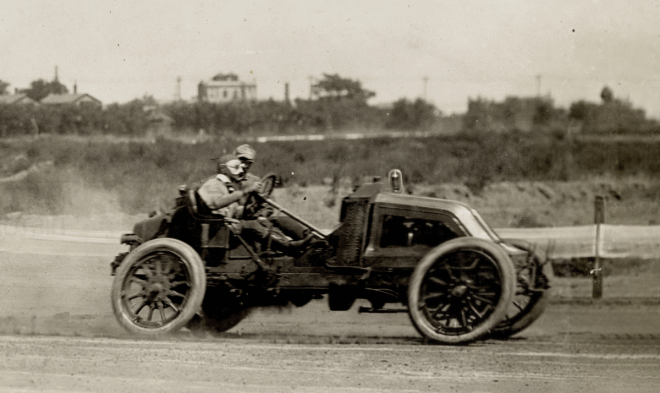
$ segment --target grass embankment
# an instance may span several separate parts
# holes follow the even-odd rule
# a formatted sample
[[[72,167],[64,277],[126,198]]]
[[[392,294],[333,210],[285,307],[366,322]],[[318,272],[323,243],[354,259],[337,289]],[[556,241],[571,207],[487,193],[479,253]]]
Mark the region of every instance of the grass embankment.
[[[608,223],[646,224],[659,222],[660,183],[653,178],[660,166],[660,143],[569,141],[558,137],[514,134],[475,134],[425,138],[277,142],[255,145],[258,155],[252,172],[259,174],[273,172],[281,176],[286,189],[279,191],[281,203],[304,217],[318,217],[317,225],[327,227],[336,222],[338,199],[365,175],[385,175],[392,168],[402,169],[410,193],[465,201],[478,208],[495,227],[581,225],[593,222],[593,195],[600,194],[608,196]],[[0,218],[12,213],[55,215],[143,214],[151,210],[170,207],[180,184],[194,185],[214,174],[216,165],[211,159],[230,151],[241,142],[233,139],[215,140],[195,144],[169,140],[133,141],[90,140],[61,137],[0,141]]]

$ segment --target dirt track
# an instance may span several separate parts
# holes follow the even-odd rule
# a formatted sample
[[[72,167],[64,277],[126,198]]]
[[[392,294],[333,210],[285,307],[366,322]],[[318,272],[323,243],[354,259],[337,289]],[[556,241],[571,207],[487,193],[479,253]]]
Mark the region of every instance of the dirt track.
[[[258,310],[223,337],[195,338],[184,331],[173,337],[156,341],[135,341],[121,330],[112,316],[109,300],[109,261],[121,247],[113,245],[38,242],[4,237],[0,245],[12,252],[0,252],[0,264],[5,278],[0,296],[0,392],[33,391],[89,392],[218,391],[246,392],[311,391],[357,391],[512,392],[618,391],[657,392],[660,388],[660,304],[655,299],[614,301],[555,301],[535,324],[517,337],[506,341],[490,340],[460,347],[426,345],[412,328],[405,314],[358,315],[356,311],[330,312],[322,301],[314,302],[300,309]]]
[[[265,343],[259,338],[232,338],[203,341],[135,341],[131,340],[17,336],[0,338],[0,391],[80,391],[103,392],[127,391],[136,392],[173,391],[197,392],[206,391],[256,392],[321,391],[341,392],[404,391],[453,392],[563,392],[572,391],[603,392],[656,392],[660,384],[658,371],[660,345],[657,338],[639,336],[628,338],[611,335],[556,335],[505,342],[490,341],[466,347],[452,347],[391,343],[360,345]]]

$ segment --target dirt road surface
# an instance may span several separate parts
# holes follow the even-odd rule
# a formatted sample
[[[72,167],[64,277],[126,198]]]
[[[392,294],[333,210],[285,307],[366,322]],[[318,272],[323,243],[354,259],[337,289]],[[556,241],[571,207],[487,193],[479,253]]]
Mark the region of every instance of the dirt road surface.
[[[160,340],[136,340],[123,331],[113,318],[109,299],[110,287],[109,263],[116,253],[124,250],[119,245],[68,242],[62,243],[6,235],[0,238],[0,266],[4,274],[0,294],[0,392],[291,392],[377,392],[381,391],[438,392],[660,392],[660,303],[654,299],[606,299],[599,301],[554,300],[541,318],[527,330],[507,341],[487,340],[464,346],[443,346],[426,344],[411,326],[406,314],[358,314],[355,309],[345,312],[330,312],[321,300],[301,308],[256,310],[243,322],[221,337],[194,337],[186,331]]]

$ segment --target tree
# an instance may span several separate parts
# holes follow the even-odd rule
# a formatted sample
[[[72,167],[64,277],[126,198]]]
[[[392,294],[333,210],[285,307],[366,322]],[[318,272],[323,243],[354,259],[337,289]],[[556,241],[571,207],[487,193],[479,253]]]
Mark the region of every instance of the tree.
[[[8,92],[8,88],[10,84],[1,80],[0,81],[0,95],[10,94]]]
[[[581,101],[574,102],[570,105],[569,112],[569,119],[584,121],[597,109],[597,105],[583,100],[579,100]]]
[[[549,124],[555,114],[554,106],[552,100],[538,100],[535,112],[533,118],[533,123],[536,125],[545,125]]]
[[[316,99],[305,102],[298,102],[298,112],[307,119],[307,123],[315,127],[329,129],[338,129],[351,126],[355,127],[371,122],[374,111],[367,104],[368,99],[375,96],[374,92],[364,89],[359,81],[343,78],[336,74],[325,74],[322,79],[312,86],[312,92]]]
[[[605,86],[602,90],[600,96],[604,103],[608,103],[613,101],[614,97],[612,90],[607,86]]]
[[[427,128],[432,125],[436,117],[436,109],[434,105],[427,102],[420,98],[417,99],[413,102],[403,98],[394,103],[393,107],[386,125],[387,128],[396,128],[409,130],[416,129],[422,129]]]
[[[49,94],[65,94],[69,92],[66,86],[62,84],[57,80],[50,82],[40,79],[35,81],[31,82],[30,88],[23,91],[25,92],[29,97],[37,101],[39,101],[46,97]]]
[[[369,99],[375,96],[374,92],[365,89],[361,86],[361,82],[343,78],[336,74],[324,74],[324,79],[320,80],[317,84],[313,85],[313,92],[317,97],[342,98],[346,98],[351,99],[365,103]]]

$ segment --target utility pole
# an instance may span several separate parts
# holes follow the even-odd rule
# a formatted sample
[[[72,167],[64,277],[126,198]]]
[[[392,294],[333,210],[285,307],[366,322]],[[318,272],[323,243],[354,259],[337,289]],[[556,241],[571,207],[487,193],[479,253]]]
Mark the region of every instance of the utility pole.
[[[541,78],[542,78],[541,74],[537,74],[536,76],[537,82],[537,97],[540,97],[541,95]]]
[[[423,100],[426,101],[427,99],[427,85],[429,78],[428,76],[424,76],[423,79]]]
[[[314,90],[313,86],[314,82],[314,76],[310,75],[308,76],[309,82],[309,100],[311,100],[313,95],[313,90]]]
[[[177,83],[175,93],[175,99],[176,101],[180,101],[181,99],[181,78],[179,75],[177,78]]]

